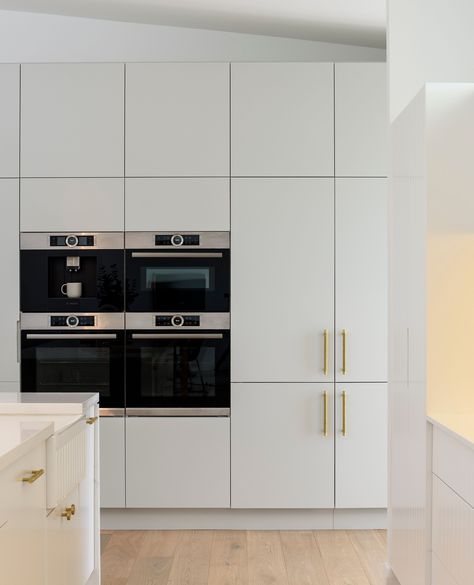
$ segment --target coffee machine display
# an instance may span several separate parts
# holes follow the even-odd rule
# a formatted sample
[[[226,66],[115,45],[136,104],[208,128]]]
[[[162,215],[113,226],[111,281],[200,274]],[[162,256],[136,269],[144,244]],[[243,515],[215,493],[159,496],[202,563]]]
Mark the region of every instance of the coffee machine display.
[[[124,308],[124,235],[120,233],[81,233],[77,234],[43,233],[22,233],[20,237],[20,303],[22,312],[121,312]]]

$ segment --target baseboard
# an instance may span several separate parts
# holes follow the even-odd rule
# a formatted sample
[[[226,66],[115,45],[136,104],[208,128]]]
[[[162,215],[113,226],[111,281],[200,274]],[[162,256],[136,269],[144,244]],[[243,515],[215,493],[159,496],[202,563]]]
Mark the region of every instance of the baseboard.
[[[386,527],[386,510],[382,509],[368,510],[267,510],[213,509],[102,509],[101,514],[101,527],[106,530],[167,530],[180,529],[253,530],[320,530],[343,529],[377,529]]]

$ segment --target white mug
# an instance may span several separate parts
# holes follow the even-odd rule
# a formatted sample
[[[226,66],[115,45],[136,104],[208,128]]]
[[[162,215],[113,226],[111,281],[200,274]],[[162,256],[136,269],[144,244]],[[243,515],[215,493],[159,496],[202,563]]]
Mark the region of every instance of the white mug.
[[[73,283],[73,282],[62,284],[61,289],[61,293],[69,298],[80,298],[82,294],[82,283],[78,282]]]

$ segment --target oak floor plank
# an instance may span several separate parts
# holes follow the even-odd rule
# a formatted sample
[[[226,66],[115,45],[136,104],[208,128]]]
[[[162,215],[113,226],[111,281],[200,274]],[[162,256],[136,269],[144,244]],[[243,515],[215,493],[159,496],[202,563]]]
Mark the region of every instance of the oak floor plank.
[[[346,531],[329,531],[317,531],[314,533],[321,553],[330,585],[370,585],[369,581],[362,566],[356,551]]]
[[[328,580],[319,548],[312,532],[310,531],[299,531],[289,532],[285,531],[280,533],[288,578],[288,585],[330,585]]]
[[[366,530],[353,530],[348,533],[351,541],[359,557],[361,563],[371,585],[385,585],[386,581],[386,548],[374,531]]]
[[[380,530],[375,530],[373,531],[376,537],[379,539],[383,546],[388,547],[388,537],[387,530],[386,530],[378,529]]]
[[[249,582],[250,585],[288,585],[286,567],[284,561],[281,541],[279,533],[274,531],[249,531],[247,535]]]
[[[214,537],[211,554],[209,578],[208,585],[248,585],[249,581],[248,568],[247,543],[247,535],[245,531],[216,531]]]
[[[139,558],[163,558],[168,557],[172,558],[176,551],[178,544],[185,533],[184,531],[174,530],[167,531],[145,531],[139,552]]]
[[[184,532],[178,544],[172,565],[167,585],[208,585],[210,558],[214,531],[191,530]]]
[[[143,532],[137,531],[118,531],[113,533],[102,555],[102,574],[101,585],[128,585],[128,580],[135,562],[138,556],[143,537]]]

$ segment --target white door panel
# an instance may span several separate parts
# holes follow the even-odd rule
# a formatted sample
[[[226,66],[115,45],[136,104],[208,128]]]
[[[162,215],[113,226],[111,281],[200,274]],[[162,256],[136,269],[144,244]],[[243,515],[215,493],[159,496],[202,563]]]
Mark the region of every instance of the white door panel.
[[[0,64],[0,177],[19,177],[19,132],[20,66],[16,64]]]
[[[102,508],[125,508],[125,421],[124,417],[100,417],[100,504]]]

